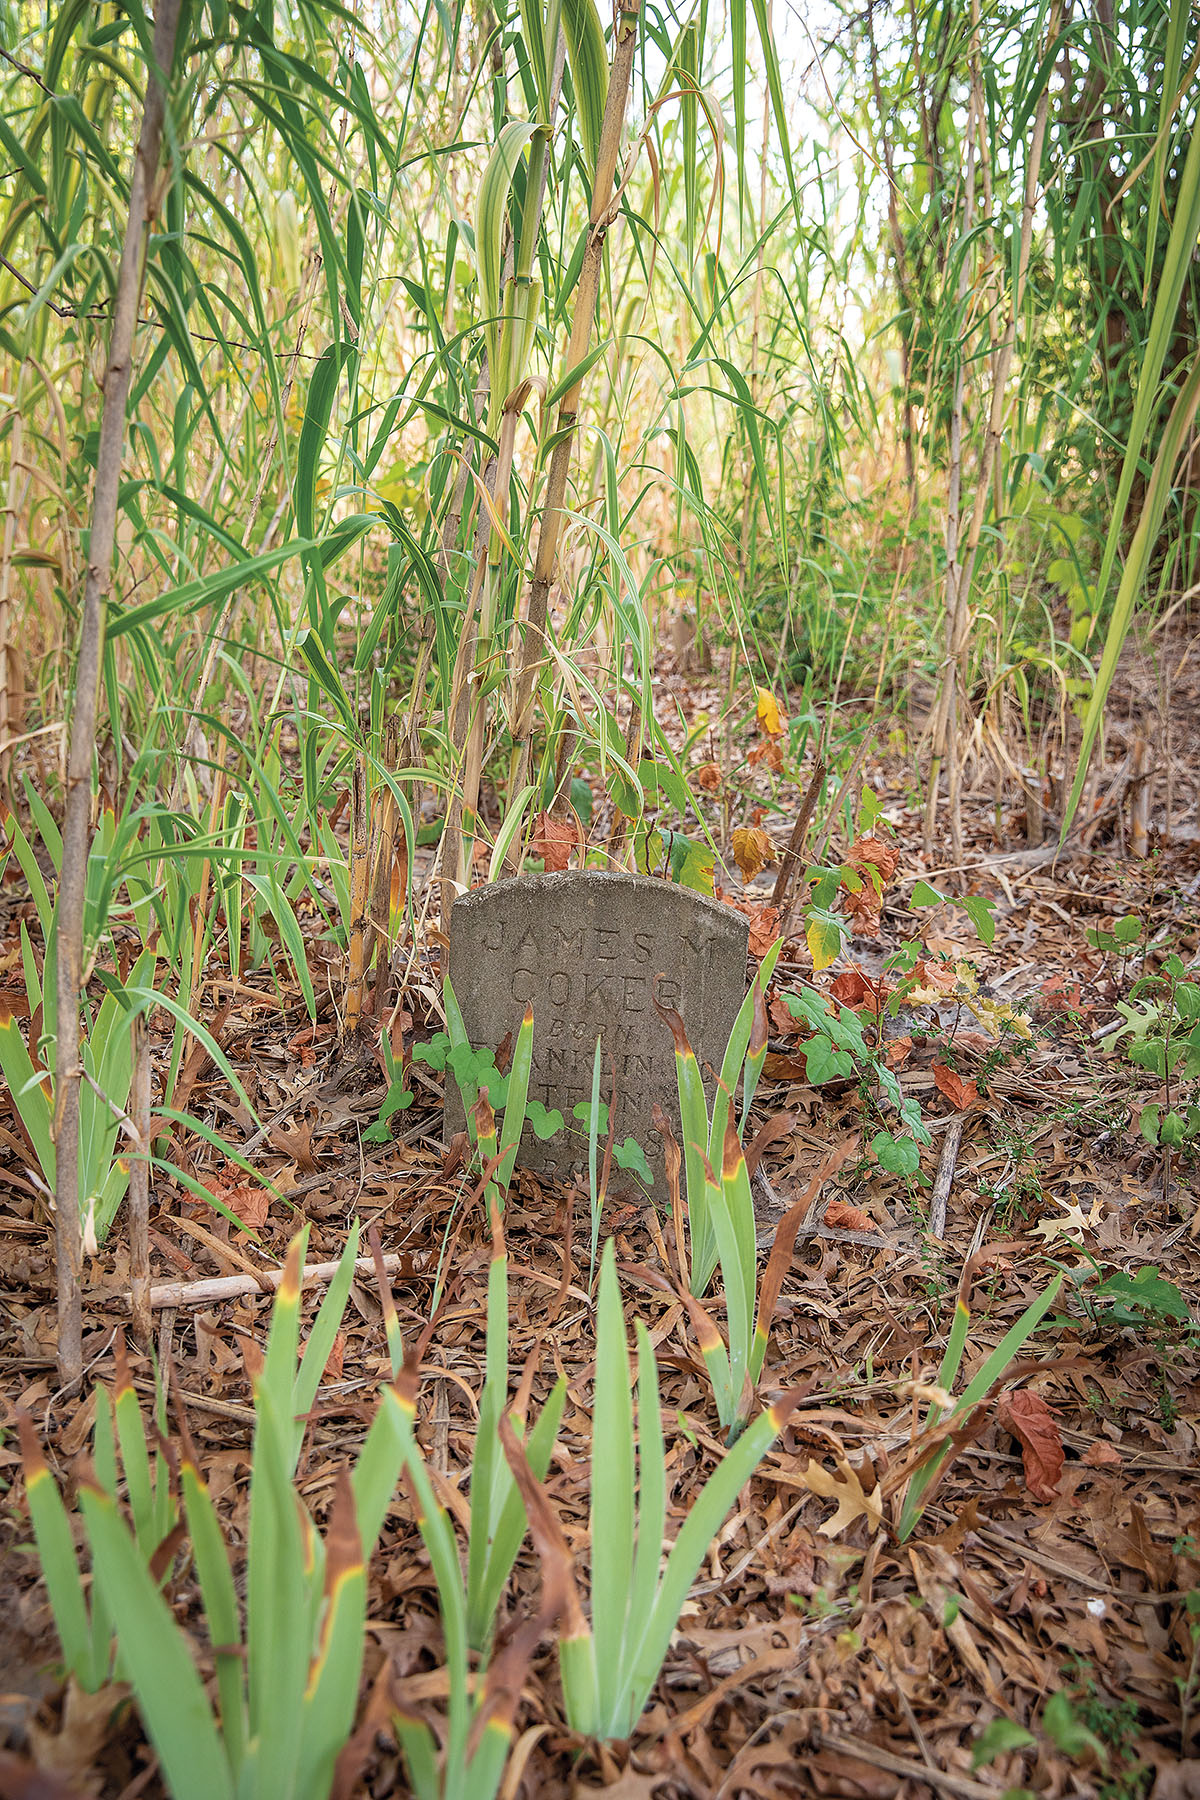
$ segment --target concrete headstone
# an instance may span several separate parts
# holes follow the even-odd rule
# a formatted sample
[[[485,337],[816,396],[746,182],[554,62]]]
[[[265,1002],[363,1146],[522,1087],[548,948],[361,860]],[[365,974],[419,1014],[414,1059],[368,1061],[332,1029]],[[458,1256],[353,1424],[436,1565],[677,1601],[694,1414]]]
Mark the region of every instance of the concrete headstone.
[[[642,1145],[655,1176],[655,1195],[665,1199],[663,1143],[650,1118],[657,1100],[680,1137],[673,1039],[653,1006],[656,979],[658,1000],[680,1012],[702,1068],[719,1068],[732,1024],[745,993],[748,926],[743,916],[690,890],[646,877],[615,872],[570,872],[523,877],[482,887],[458,898],[452,909],[449,962],[451,979],[472,1045],[497,1049],[510,1032],[514,1043],[528,1002],[535,1012],[530,1097],[561,1111],[571,1131],[542,1143],[527,1124],[518,1162],[542,1173],[566,1176],[587,1163],[586,1129],[572,1117],[574,1107],[591,1099],[593,1059],[598,1034],[602,1051],[601,1096],[612,1103],[611,1055],[616,1069],[616,1142],[632,1135]],[[463,1112],[453,1077],[447,1072],[446,1135],[463,1127]]]

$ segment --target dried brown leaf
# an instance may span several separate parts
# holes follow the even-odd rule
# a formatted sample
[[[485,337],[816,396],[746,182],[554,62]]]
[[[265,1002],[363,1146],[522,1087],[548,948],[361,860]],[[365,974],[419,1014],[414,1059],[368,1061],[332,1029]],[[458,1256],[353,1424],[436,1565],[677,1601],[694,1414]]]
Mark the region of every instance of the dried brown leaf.
[[[1045,1502],[1056,1497],[1065,1457],[1058,1425],[1051,1408],[1040,1396],[1027,1389],[1020,1389],[1002,1398],[998,1408],[998,1422],[1020,1441],[1027,1487],[1034,1500]]]
[[[958,1111],[965,1111],[977,1102],[979,1097],[977,1085],[972,1081],[963,1078],[946,1065],[935,1062],[932,1066],[933,1079],[937,1088]]]

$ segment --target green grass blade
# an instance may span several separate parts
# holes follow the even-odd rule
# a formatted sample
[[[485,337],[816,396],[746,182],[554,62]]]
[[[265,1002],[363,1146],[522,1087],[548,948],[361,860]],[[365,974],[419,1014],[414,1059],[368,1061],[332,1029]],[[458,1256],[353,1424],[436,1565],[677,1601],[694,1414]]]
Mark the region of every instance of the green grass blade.
[[[640,1319],[635,1326],[638,1354],[638,1465],[639,1475],[636,1549],[630,1590],[626,1642],[631,1648],[641,1643],[653,1610],[663,1553],[666,1516],[665,1452],[656,1361],[649,1334]]]
[[[605,1243],[600,1276],[597,1316],[597,1352],[592,1427],[591,1507],[590,1512],[592,1629],[601,1717],[608,1717],[624,1685],[624,1642],[634,1557],[634,1448],[630,1369],[612,1238]]]
[[[527,1009],[518,1033],[511,1064],[500,1141],[502,1157],[495,1180],[502,1197],[506,1198],[525,1121],[525,1112],[532,1066],[534,1018],[531,1005]]]
[[[301,1419],[311,1411],[321,1380],[344,1316],[354,1275],[354,1264],[357,1257],[361,1227],[356,1218],[336,1270],[310,1330],[294,1386],[292,1406],[296,1419]],[[298,1455],[305,1427],[301,1422],[294,1427],[298,1434],[296,1449]]]
[[[367,1596],[366,1566],[356,1520],[352,1490],[342,1470],[326,1536],[326,1563],[324,1607],[320,1636],[305,1695],[298,1767],[297,1800],[327,1800],[332,1786],[335,1763],[353,1728],[363,1663]]]
[[[199,1581],[214,1659],[221,1713],[221,1731],[231,1768],[236,1779],[244,1756],[246,1727],[245,1665],[237,1598],[222,1530],[213,1502],[191,1455],[186,1452],[181,1462],[180,1480],[197,1577]]]
[[[30,1417],[21,1410],[18,1419],[27,1501],[42,1573],[63,1652],[64,1665],[89,1692],[101,1686],[108,1670],[94,1667],[91,1627],[67,1511],[47,1463]]]
[[[234,1800],[234,1786],[224,1748],[184,1636],[153,1581],[113,1502],[94,1488],[83,1487],[79,1497],[93,1554],[95,1577],[117,1626],[123,1670],[133,1687],[140,1712],[174,1800]]]
[[[776,1406],[759,1415],[717,1465],[694,1502],[670,1552],[650,1620],[640,1643],[631,1650],[628,1708],[622,1733],[627,1736],[642,1713],[661,1666],[690,1588],[705,1555],[741,1489],[778,1434],[786,1419],[786,1411]]]

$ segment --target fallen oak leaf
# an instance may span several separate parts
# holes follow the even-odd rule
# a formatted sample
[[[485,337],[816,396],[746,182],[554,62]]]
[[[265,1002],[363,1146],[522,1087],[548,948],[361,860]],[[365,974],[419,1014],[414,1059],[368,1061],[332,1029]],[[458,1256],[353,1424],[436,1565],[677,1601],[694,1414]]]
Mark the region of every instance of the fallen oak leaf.
[[[271,1198],[270,1190],[256,1182],[234,1179],[243,1173],[237,1164],[227,1160],[225,1168],[217,1174],[200,1176],[200,1185],[206,1189],[216,1204],[216,1210],[235,1215],[243,1226],[252,1230],[259,1230],[267,1221]]]
[[[858,1473],[843,1458],[837,1458],[837,1474],[829,1472],[812,1459],[800,1478],[815,1496],[837,1500],[837,1511],[817,1528],[820,1534],[830,1538],[836,1537],[860,1517],[866,1518],[871,1535],[875,1535],[883,1526],[883,1503],[878,1481],[869,1494],[864,1492]]]
[[[1047,1402],[1029,1389],[1019,1389],[1001,1399],[997,1411],[998,1423],[1021,1443],[1026,1484],[1032,1497],[1043,1502],[1056,1498],[1065,1455],[1057,1421]]]
[[[1058,1236],[1065,1236],[1076,1242],[1081,1242],[1084,1233],[1092,1228],[1092,1221],[1077,1203],[1050,1218],[1042,1220],[1034,1229],[1032,1235],[1043,1237],[1048,1245]]]

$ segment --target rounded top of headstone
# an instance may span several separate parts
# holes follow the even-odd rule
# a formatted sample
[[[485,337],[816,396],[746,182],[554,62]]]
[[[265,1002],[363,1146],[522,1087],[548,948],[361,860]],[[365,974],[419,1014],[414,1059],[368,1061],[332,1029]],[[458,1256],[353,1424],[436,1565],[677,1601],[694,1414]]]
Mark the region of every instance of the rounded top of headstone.
[[[584,870],[526,874],[479,886],[455,898],[453,914],[465,913],[497,906],[507,908],[524,903],[543,909],[549,900],[576,904],[603,894],[616,905],[621,895],[624,905],[641,904],[677,910],[694,917],[702,915],[711,930],[724,933],[730,941],[748,942],[749,924],[745,917],[731,908],[692,889],[649,876],[622,871]]]

